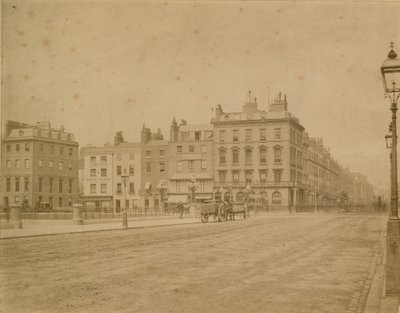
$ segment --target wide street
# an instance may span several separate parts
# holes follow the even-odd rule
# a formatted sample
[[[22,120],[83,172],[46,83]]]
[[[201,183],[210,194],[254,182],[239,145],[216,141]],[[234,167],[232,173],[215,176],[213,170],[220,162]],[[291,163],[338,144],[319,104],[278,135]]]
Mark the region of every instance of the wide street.
[[[379,252],[386,217],[377,215],[311,214],[271,215],[267,217],[222,223],[197,224],[37,237],[0,240],[0,311],[6,313],[30,312],[253,312],[309,313],[314,312],[362,312],[365,304]]]

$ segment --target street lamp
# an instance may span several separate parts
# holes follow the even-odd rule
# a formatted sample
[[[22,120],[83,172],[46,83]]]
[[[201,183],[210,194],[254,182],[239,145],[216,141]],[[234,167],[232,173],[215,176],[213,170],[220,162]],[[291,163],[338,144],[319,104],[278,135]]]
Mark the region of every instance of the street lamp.
[[[127,229],[128,228],[127,217],[126,198],[126,186],[129,179],[129,177],[127,173],[126,174],[126,169],[124,169],[124,174],[122,175],[121,176],[124,187],[124,203],[123,220],[123,228]]]
[[[388,148],[390,145],[387,141],[391,138],[391,210],[387,226],[387,240],[386,275],[386,295],[395,294],[400,294],[400,255],[399,251],[400,245],[400,220],[398,217],[398,185],[397,162],[397,127],[396,120],[397,104],[400,94],[400,61],[397,57],[397,53],[393,50],[393,43],[391,43],[391,49],[386,60],[381,67],[381,71],[383,79],[385,98],[388,97],[391,101],[392,122],[390,128],[391,134],[385,136]]]
[[[161,212],[162,216],[164,213],[164,195],[167,189],[167,187],[164,181],[161,181],[157,186],[158,191],[159,191],[160,196]]]
[[[194,203],[195,201],[195,193],[198,188],[198,187],[195,182],[195,181],[194,177],[190,182],[188,186],[188,188],[191,194],[191,203]]]

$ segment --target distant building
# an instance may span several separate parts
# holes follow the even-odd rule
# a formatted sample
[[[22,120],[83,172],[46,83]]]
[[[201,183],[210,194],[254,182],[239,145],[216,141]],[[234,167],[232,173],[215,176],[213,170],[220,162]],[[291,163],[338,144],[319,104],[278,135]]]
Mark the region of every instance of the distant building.
[[[173,198],[185,202],[191,194],[188,188],[193,180],[197,189],[195,193],[195,200],[198,202],[205,200],[209,200],[213,198],[213,187],[214,147],[213,128],[211,124],[189,125],[184,121],[179,126],[174,118],[171,126],[170,135],[171,139],[168,143],[168,147],[169,154],[168,158],[169,166],[168,176],[169,184],[168,194],[170,200]]]
[[[12,121],[7,121],[2,146],[1,173],[3,201],[5,205],[26,204],[31,207],[35,207],[38,202],[49,202],[56,208],[71,207],[78,197],[78,145],[72,133],[66,132],[62,126],[58,129],[52,128],[49,122],[39,122],[35,125],[31,125]]]

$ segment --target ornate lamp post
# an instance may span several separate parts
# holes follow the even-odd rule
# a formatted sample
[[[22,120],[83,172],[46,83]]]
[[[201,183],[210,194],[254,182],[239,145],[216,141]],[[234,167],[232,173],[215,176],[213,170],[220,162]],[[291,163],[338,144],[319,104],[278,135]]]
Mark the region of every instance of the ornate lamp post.
[[[164,195],[167,189],[167,187],[164,181],[161,181],[157,186],[157,188],[159,192],[160,196],[161,213],[163,216],[164,212]]]
[[[124,174],[122,175],[121,176],[124,187],[124,194],[123,219],[123,228],[127,229],[128,227],[127,215],[126,200],[126,186],[129,179],[129,177],[127,173],[126,174],[126,169],[124,169]]]
[[[397,53],[393,50],[393,43],[391,43],[391,49],[386,60],[381,67],[381,71],[383,79],[385,97],[388,97],[391,101],[392,122],[391,123],[391,134],[385,136],[387,145],[391,150],[391,209],[387,227],[387,248],[386,271],[386,294],[400,294],[400,254],[399,250],[400,244],[400,220],[398,216],[398,185],[397,162],[397,127],[396,120],[397,104],[400,94],[400,61],[397,57]],[[391,137],[391,145],[387,142]]]

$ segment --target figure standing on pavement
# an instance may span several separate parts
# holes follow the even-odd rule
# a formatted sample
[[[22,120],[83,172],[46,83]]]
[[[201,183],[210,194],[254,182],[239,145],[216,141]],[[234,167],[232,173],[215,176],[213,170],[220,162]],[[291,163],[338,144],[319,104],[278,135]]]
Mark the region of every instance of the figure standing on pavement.
[[[178,204],[177,208],[178,210],[179,218],[181,219],[183,218],[183,214],[184,208],[182,201],[181,200]]]

